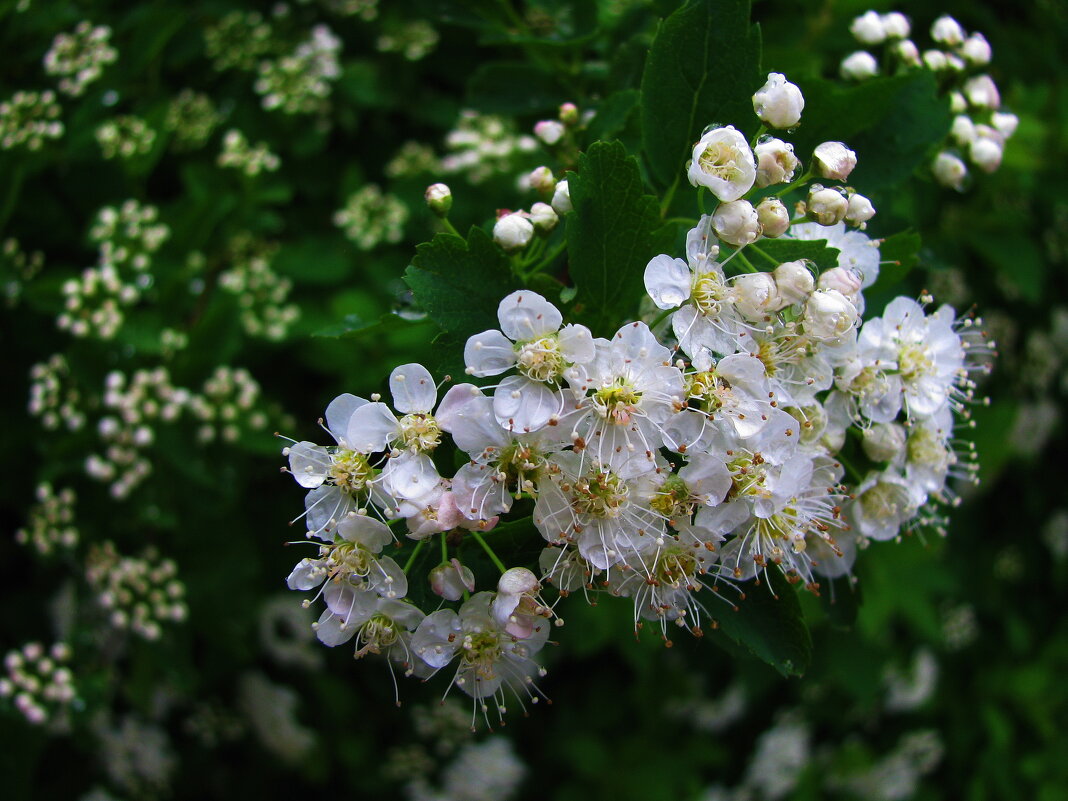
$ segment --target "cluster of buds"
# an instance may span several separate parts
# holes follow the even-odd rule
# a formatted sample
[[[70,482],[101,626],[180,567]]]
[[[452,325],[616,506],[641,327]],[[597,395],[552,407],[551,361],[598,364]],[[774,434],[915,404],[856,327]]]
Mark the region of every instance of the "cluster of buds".
[[[207,56],[212,59],[213,67],[220,72],[230,69],[249,71],[255,69],[262,58],[271,52],[275,47],[274,35],[270,26],[259,12],[233,11],[204,30],[205,48]]]
[[[221,440],[228,443],[236,442],[245,431],[262,431],[267,425],[267,416],[256,408],[260,398],[260,386],[246,369],[219,366],[204,384],[202,393],[191,397],[189,403],[190,412],[200,423],[197,434],[198,440],[205,443]]]
[[[921,52],[909,37],[912,28],[907,18],[896,12],[881,15],[871,10],[854,20],[851,30],[858,41],[869,47],[884,46],[886,58],[895,70],[927,69],[940,74],[940,86],[948,95],[951,109],[955,116],[949,138],[932,163],[933,175],[940,185],[959,190],[963,189],[969,176],[968,164],[988,173],[996,171],[1000,165],[1005,145],[1016,129],[1018,122],[1016,115],[1002,110],[1000,94],[994,80],[983,71],[992,59],[992,49],[983,34],[976,32],[968,34],[956,20],[945,14],[932,24],[930,35],[936,47]],[[865,49],[846,56],[841,65],[841,73],[846,79],[863,80],[879,75],[879,60]]]
[[[90,230],[90,239],[99,245],[99,261],[119,267],[131,267],[135,272],[142,273],[150,268],[152,255],[158,250],[170,235],[170,229],[166,224],[158,221],[158,209],[151,205],[141,205],[136,199],[129,199],[117,208],[108,206],[100,209]]]
[[[190,403],[191,393],[186,389],[173,387],[167,368],[158,367],[153,370],[137,370],[129,378],[119,370],[109,373],[105,381],[104,406],[108,413],[98,421],[97,429],[104,446],[104,454],[93,454],[86,461],[86,471],[94,479],[110,483],[111,495],[120,499],[125,497],[151,473],[151,463],[144,453],[155,441],[154,424],[175,422]]]
[[[53,721],[59,722],[62,717],[78,700],[72,673],[66,665],[71,655],[70,648],[64,643],[57,643],[48,649],[38,642],[31,642],[19,649],[9,651],[4,658],[5,677],[0,678],[0,698],[9,699],[15,708],[33,725],[43,725]]]
[[[241,130],[231,129],[223,137],[223,148],[217,159],[217,166],[239,170],[249,177],[254,177],[263,172],[273,172],[278,170],[281,164],[280,158],[270,151],[266,143],[260,142],[253,146]]]
[[[74,525],[74,505],[77,497],[73,489],[65,488],[56,493],[50,483],[40,483],[36,490],[37,503],[29,512],[27,526],[16,531],[15,538],[18,543],[33,547],[40,556],[48,556],[58,550],[71,550],[77,545],[79,537],[78,529]]]
[[[141,298],[141,290],[138,284],[125,282],[114,264],[104,263],[97,267],[86,268],[78,278],[66,280],[61,288],[64,299],[64,309],[57,317],[57,327],[78,338],[94,337],[103,340],[114,339],[125,319],[123,308],[135,304]]]
[[[84,426],[86,419],[82,406],[81,395],[71,378],[69,364],[64,354],[54,354],[45,362],[35,364],[30,370],[30,397],[28,409],[32,416],[39,417],[44,428],[48,430],[57,430],[62,424],[68,431],[78,431]]]
[[[219,275],[219,286],[236,297],[240,311],[242,327],[251,336],[277,341],[284,339],[290,327],[300,316],[299,306],[287,302],[293,283],[271,269],[271,261],[277,250],[277,245],[259,241],[246,234],[234,238],[229,245],[230,267]]]
[[[341,70],[338,58],[341,48],[341,41],[324,25],[319,25],[314,28],[306,41],[300,43],[293,52],[272,60],[265,60],[258,65],[258,77],[254,85],[255,91],[261,95],[263,108],[269,110],[279,110],[287,114],[309,114],[323,111],[330,93],[332,83],[340,77]]]
[[[420,60],[430,53],[436,46],[439,40],[439,35],[436,29],[428,22],[424,20],[412,20],[389,28],[380,35],[376,42],[376,49],[380,52],[394,52],[402,54],[404,58],[410,61],[416,61]]]
[[[209,95],[184,88],[169,104],[164,124],[166,129],[172,132],[175,147],[180,150],[192,150],[203,146],[222,120],[222,116],[215,107]]]
[[[355,17],[365,22],[373,21],[379,16],[378,0],[326,0],[325,4],[332,12],[342,16]]]
[[[409,217],[409,209],[398,197],[384,193],[376,184],[368,184],[350,195],[343,208],[334,213],[333,221],[360,250],[371,250],[383,243],[395,244],[401,240]]]
[[[60,76],[59,87],[60,91],[73,97],[82,95],[86,88],[100,77],[104,67],[116,61],[119,53],[109,44],[112,29],[107,26],[94,26],[88,21],[81,21],[71,33],[60,33],[54,39],[51,47],[44,57],[44,65],[47,75]]]
[[[517,135],[510,123],[500,117],[492,115],[482,115],[466,109],[461,115],[456,128],[447,134],[445,142],[448,153],[441,159],[440,170],[447,174],[462,174],[469,182],[476,184],[510,169],[517,155],[532,153],[538,149],[538,140],[530,135]]]
[[[149,153],[156,138],[156,132],[150,128],[144,119],[131,115],[121,115],[103,123],[96,129],[95,136],[105,159],[121,158],[128,159]]]
[[[34,279],[40,272],[44,264],[44,254],[40,251],[24,251],[17,239],[10,237],[5,239],[0,247],[0,293],[9,307],[17,306],[25,284]]]
[[[40,92],[18,91],[11,98],[0,103],[0,149],[7,150],[23,146],[32,151],[39,150],[47,139],[56,140],[64,134],[64,125],[59,118],[61,109],[56,100],[55,93],[50,90]]]
[[[385,166],[385,174],[391,178],[397,178],[438,172],[440,168],[439,161],[432,147],[424,143],[412,140],[404,143]]]
[[[128,557],[120,555],[111,541],[92,547],[87,558],[86,579],[96,594],[97,601],[107,613],[109,622],[115,629],[128,630],[147,640],[158,640],[162,633],[162,624],[183,622],[187,616],[184,585],[177,577],[177,565],[170,559],[161,559],[154,549],[149,548],[139,557]]]

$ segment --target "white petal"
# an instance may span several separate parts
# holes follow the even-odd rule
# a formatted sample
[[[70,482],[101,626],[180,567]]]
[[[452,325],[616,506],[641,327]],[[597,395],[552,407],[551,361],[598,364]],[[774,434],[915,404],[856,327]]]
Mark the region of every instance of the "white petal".
[[[503,333],[513,341],[520,342],[538,339],[546,334],[558,331],[562,322],[562,316],[558,309],[539,294],[526,290],[519,290],[505,297],[499,305],[498,316]]]
[[[690,456],[688,464],[679,471],[679,476],[685,483],[692,494],[705,498],[707,505],[714,506],[723,501],[732,486],[732,478],[723,460],[709,454],[695,453]],[[693,417],[697,415],[686,415]]]
[[[373,553],[379,553],[383,547],[393,540],[393,536],[388,526],[378,520],[365,515],[357,515],[347,517],[340,521],[337,527],[337,534],[347,541],[362,545]]]
[[[327,429],[339,443],[342,443],[347,433],[349,420],[356,409],[368,403],[366,399],[346,393],[337,397],[328,405],[325,415]]]
[[[346,437],[351,447],[358,451],[370,453],[387,450],[389,442],[396,438],[400,432],[398,420],[386,404],[376,402],[366,404],[355,411],[351,417]]]
[[[395,409],[403,414],[416,413],[429,413],[433,410],[437,397],[436,385],[429,371],[418,363],[410,363],[399,366],[392,371],[389,382]]]
[[[505,447],[511,439],[497,422],[493,412],[493,401],[470,384],[462,384],[453,387],[447,392],[435,414],[435,418],[443,430],[451,434],[457,447],[469,454],[477,454],[489,447]]]
[[[440,489],[441,478],[429,457],[424,454],[413,454],[406,452],[395,458],[390,459],[385,469],[383,479],[390,494],[399,499],[411,501],[419,501]],[[429,505],[420,502],[420,506]]]
[[[516,352],[512,342],[499,331],[494,329],[471,336],[467,341],[464,350],[464,360],[470,374],[479,377],[497,375],[514,366],[516,362]]]
[[[289,464],[291,473],[298,484],[303,487],[313,489],[323,484],[331,463],[329,455],[325,447],[307,441],[303,441],[292,445],[289,449]]]
[[[691,273],[685,261],[662,254],[655,257],[647,264],[644,276],[646,290],[656,306],[661,309],[670,309],[679,306],[690,297],[691,283]]]
[[[327,646],[332,647],[345,643],[356,633],[356,628],[350,626],[343,630],[340,628],[341,620],[329,610],[325,610],[318,622],[316,633],[319,640]]]
[[[368,578],[370,588],[384,598],[389,599],[398,599],[406,596],[408,589],[407,579],[402,569],[392,558],[387,556],[378,560],[378,569],[373,569]]]
[[[591,331],[583,325],[566,325],[560,331],[558,339],[562,351],[567,360],[575,364],[584,364],[593,360],[596,354],[596,350]]]
[[[419,625],[412,639],[412,648],[416,655],[433,668],[439,669],[446,666],[452,659],[457,649],[462,642],[462,630],[457,614],[452,610],[444,609],[427,616]]]
[[[287,586],[291,589],[305,591],[313,589],[322,584],[328,572],[323,568],[322,560],[305,558],[296,565],[287,579]]]
[[[560,413],[563,405],[561,394],[553,391],[543,384],[531,380],[523,376],[508,376],[498,387],[494,394],[493,407],[498,423],[507,430],[520,433],[535,431],[547,425],[552,416]]]

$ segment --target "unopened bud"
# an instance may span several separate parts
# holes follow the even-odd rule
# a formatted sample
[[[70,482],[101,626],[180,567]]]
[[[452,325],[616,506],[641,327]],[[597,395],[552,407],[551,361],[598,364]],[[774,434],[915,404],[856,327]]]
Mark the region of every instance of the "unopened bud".
[[[857,193],[854,193],[849,196],[847,210],[844,219],[859,228],[864,229],[866,222],[875,217],[876,211],[870,200],[866,197]]]
[[[991,61],[992,53],[991,47],[985,38],[981,33],[973,33],[962,45],[960,51],[965,60],[969,63],[976,66],[986,65]]]
[[[862,446],[866,455],[875,462],[894,462],[904,455],[907,439],[906,431],[902,425],[895,423],[877,423],[863,430]]]
[[[538,233],[549,233],[556,227],[559,217],[549,204],[539,202],[532,205],[529,215],[529,219]]]
[[[857,160],[856,154],[843,143],[835,141],[829,141],[816,146],[814,153],[814,164],[816,173],[822,177],[834,180],[845,181],[856,166]]]
[[[733,295],[736,309],[745,317],[754,321],[761,320],[770,313],[777,310],[782,306],[775,280],[770,273],[758,272],[740,275],[735,280],[733,286]]]
[[[857,306],[862,287],[862,277],[853,269],[841,267],[834,267],[820,274],[818,281],[818,289],[826,291],[833,290],[841,294]]]
[[[861,81],[874,77],[879,74],[878,62],[872,54],[866,51],[856,51],[843,59],[840,65],[840,73],[843,79]]]
[[[572,210],[572,206],[569,191],[568,180],[562,180],[557,183],[553,195],[551,203],[553,209],[561,216]]]
[[[566,130],[564,126],[561,122],[554,120],[543,120],[535,124],[534,129],[535,136],[545,144],[550,147],[558,143],[563,137]]]
[[[886,14],[882,15],[881,20],[887,38],[900,39],[904,39],[910,35],[911,27],[908,18],[903,14],[899,12],[891,12]]]
[[[786,183],[792,180],[799,164],[798,160],[794,154],[793,146],[777,138],[770,138],[758,143],[755,149],[757,161],[756,186],[762,188],[773,184]]]
[[[569,102],[561,105],[559,109],[558,117],[561,123],[567,126],[573,126],[579,122],[580,117],[578,109],[575,104]]]
[[[992,125],[994,129],[1006,139],[1012,137],[1016,130],[1019,122],[1017,115],[1007,112],[997,112],[992,115]]]
[[[910,39],[903,39],[893,44],[893,51],[900,60],[905,64],[912,67],[919,67],[922,63],[920,52],[916,44]]]
[[[460,563],[458,559],[453,558],[449,563],[441,564],[431,570],[429,576],[429,581],[433,592],[446,600],[455,601],[462,597],[465,591],[470,592],[475,589],[475,582],[473,572],[468,568]]]
[[[994,173],[1000,165],[1003,154],[1003,144],[999,136],[994,136],[980,136],[970,144],[968,154],[970,161],[984,171],[988,173]]]
[[[778,292],[783,306],[796,305],[804,303],[815,288],[815,282],[811,271],[805,259],[781,263],[773,273]]]
[[[428,187],[425,192],[425,200],[430,210],[439,217],[443,218],[447,216],[451,208],[453,200],[450,188],[445,183],[435,183]]]
[[[765,123],[771,127],[783,129],[795,127],[799,122],[804,105],[804,99],[799,87],[787,81],[784,75],[779,73],[769,73],[766,84],[754,94],[752,100],[755,113]]]
[[[813,221],[824,226],[831,226],[843,221],[848,209],[848,202],[843,192],[836,188],[828,188],[818,184],[813,184],[810,188],[806,203],[806,215]]]
[[[944,15],[936,19],[931,28],[931,36],[935,41],[953,47],[961,44],[964,40],[964,30],[956,20],[948,15]]]
[[[835,341],[855,327],[858,316],[855,306],[842,294],[834,290],[815,290],[806,303],[803,318],[804,331],[809,336],[819,340]]]
[[[1000,96],[997,86],[990,76],[984,74],[969,79],[964,85],[963,91],[970,105],[979,108],[997,110],[1000,106]]]
[[[965,145],[973,141],[976,137],[976,126],[970,117],[965,114],[958,114],[954,119],[950,131],[950,135],[958,144]]]
[[[773,197],[766,197],[757,205],[756,211],[763,236],[771,238],[779,237],[787,231],[790,225],[790,213],[780,199]]]
[[[556,184],[556,179],[551,169],[546,166],[539,166],[529,173],[527,181],[531,187],[542,195],[549,195],[554,191]]]
[[[929,69],[936,72],[945,70],[949,67],[949,63],[946,52],[932,49],[924,52],[922,57],[924,65]]]
[[[936,156],[932,165],[932,171],[937,182],[943,186],[959,190],[963,189],[963,184],[968,174],[967,167],[959,157],[947,151],[943,151]]]
[[[760,234],[760,222],[756,211],[749,201],[738,200],[719,204],[712,217],[712,227],[719,239],[736,246],[743,246],[756,241]]]
[[[535,592],[540,588],[540,583],[532,571],[526,568],[518,567],[506,570],[501,576],[498,582],[497,591],[502,594],[513,595]]]
[[[874,45],[882,43],[888,37],[883,18],[873,9],[856,18],[851,22],[850,31],[859,42],[868,45]]]
[[[499,218],[493,228],[493,239],[500,246],[506,250],[511,251],[523,248],[530,242],[534,234],[534,228],[531,222],[521,213],[507,213]]]
[[[968,104],[966,99],[962,93],[958,91],[954,91],[949,94],[951,112],[955,114],[960,114],[968,110]]]

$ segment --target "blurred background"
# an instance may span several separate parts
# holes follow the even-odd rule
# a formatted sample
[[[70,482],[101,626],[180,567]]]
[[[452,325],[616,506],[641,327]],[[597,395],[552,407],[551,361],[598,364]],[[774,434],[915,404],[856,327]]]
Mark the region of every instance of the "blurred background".
[[[805,87],[805,76],[831,77],[853,49],[849,21],[869,8],[906,12],[922,49],[932,19],[946,12],[989,40],[1003,105],[1020,118],[999,170],[954,193],[922,174],[870,194],[878,211],[874,236],[914,227],[924,238],[920,264],[894,293],[932,292],[938,301],[977,310],[1000,346],[997,368],[981,389],[992,402],[974,412],[982,485],[964,488],[946,533],[877,544],[857,558],[858,589],[828,602],[801,594],[814,644],[806,676],[787,680],[751,657],[700,640],[633,637],[628,603],[567,604],[563,647],[545,649],[547,705],[497,731],[470,732],[468,698],[440,699],[443,683],[404,682],[399,710],[386,666],[315,642],[311,614],[285,586],[303,493],[286,475],[275,432],[321,442],[316,420],[336,394],[380,392],[397,362],[435,363],[434,327],[413,308],[401,276],[419,244],[440,229],[422,201],[428,183],[448,182],[455,198],[451,219],[461,231],[534,199],[515,179],[542,163],[562,170],[574,154],[548,153],[531,129],[566,101],[601,114],[596,132],[637,148],[635,101],[605,99],[637,86],[657,21],[678,2],[298,0],[280,4],[0,0],[0,266],[4,482],[0,482],[0,648],[9,689],[32,672],[31,703],[0,698],[0,767],[6,799],[274,798],[299,793],[432,799],[903,799],[1068,798],[1068,622],[1068,500],[1062,489],[1068,350],[1068,248],[1066,51],[1068,7],[1060,0],[1019,4],[754,1],[752,14],[763,30],[764,65]]]

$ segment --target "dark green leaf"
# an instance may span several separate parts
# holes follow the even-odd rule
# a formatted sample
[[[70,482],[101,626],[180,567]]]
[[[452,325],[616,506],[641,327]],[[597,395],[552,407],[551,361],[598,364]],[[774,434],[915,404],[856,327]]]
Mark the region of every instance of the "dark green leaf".
[[[587,135],[590,141],[611,139],[626,126],[629,119],[638,104],[640,93],[636,90],[631,89],[618,92],[608,97],[597,110],[596,114],[587,129]]]
[[[462,343],[470,336],[485,330],[498,327],[497,308],[502,298],[520,287],[512,276],[507,258],[486,232],[472,226],[466,242],[459,236],[444,233],[436,235],[432,241],[418,246],[417,254],[405,273],[404,280],[412,290],[419,305],[440,328]]]
[[[762,270],[773,270],[772,260],[779,264],[784,262],[805,259],[812,261],[822,271],[838,266],[839,249],[827,247],[826,240],[797,240],[785,239],[761,239],[758,244],[749,247],[756,252],[756,256],[751,257],[751,261]],[[771,260],[764,258],[762,254],[766,254]]]
[[[482,112],[511,115],[537,113],[554,110],[560,105],[560,99],[564,94],[562,88],[552,76],[526,62],[488,63],[479,67],[471,77],[468,84],[468,103]]]
[[[885,290],[893,287],[900,283],[904,278],[918,263],[921,240],[917,233],[910,231],[904,231],[885,238],[879,246],[881,262],[879,277],[871,292]]]
[[[846,576],[834,580],[824,579],[820,581],[820,603],[830,623],[839,628],[851,629],[855,623],[862,598],[861,585],[854,583],[850,577]]]
[[[619,142],[596,142],[580,158],[578,175],[570,175],[569,186],[574,213],[568,215],[567,236],[570,275],[577,289],[576,313],[596,334],[609,336],[636,313],[638,303],[644,291],[643,274],[649,260],[653,255],[653,232],[659,225],[658,206],[654,197],[645,194],[636,161]]]
[[[651,175],[663,186],[670,185],[680,176],[689,153],[704,128],[713,123],[755,124],[751,96],[763,83],[760,74],[760,29],[749,21],[750,3],[746,0],[692,0],[662,23],[648,56],[641,86],[641,112],[643,147]]]
[[[784,676],[802,675],[809,665],[812,653],[812,641],[807,627],[803,619],[796,591],[778,568],[771,568],[766,571],[768,581],[758,586],[752,583],[743,585],[747,597],[737,602],[737,612],[715,595],[705,604],[717,619],[719,632],[773,667]]]
[[[342,320],[336,324],[315,331],[312,335],[316,337],[345,339],[358,338],[371,334],[380,334],[397,330],[410,328],[424,322],[420,319],[410,320],[393,313],[387,313],[375,320],[369,320],[357,314],[351,314],[344,316]]]

